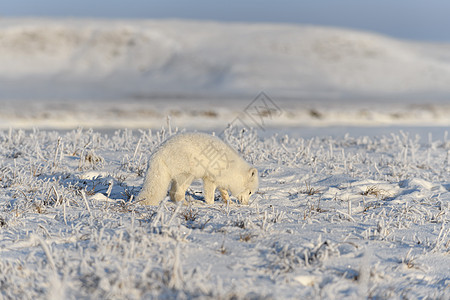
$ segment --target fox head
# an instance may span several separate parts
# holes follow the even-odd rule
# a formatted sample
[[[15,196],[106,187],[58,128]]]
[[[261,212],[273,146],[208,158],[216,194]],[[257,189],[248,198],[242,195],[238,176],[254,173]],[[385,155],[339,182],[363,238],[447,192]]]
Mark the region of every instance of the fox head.
[[[231,193],[238,199],[239,203],[247,205],[249,201],[250,196],[254,194],[258,189],[259,183],[258,176],[258,172],[256,168],[250,168],[247,173],[242,176],[242,180],[232,190],[231,188]]]

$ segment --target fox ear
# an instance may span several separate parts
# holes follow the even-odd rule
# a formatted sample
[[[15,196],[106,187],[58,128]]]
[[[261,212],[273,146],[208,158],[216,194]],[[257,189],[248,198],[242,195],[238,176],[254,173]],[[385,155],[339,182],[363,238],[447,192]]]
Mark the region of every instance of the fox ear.
[[[255,168],[251,168],[249,171],[249,177],[252,178],[256,177],[258,173],[257,169]]]

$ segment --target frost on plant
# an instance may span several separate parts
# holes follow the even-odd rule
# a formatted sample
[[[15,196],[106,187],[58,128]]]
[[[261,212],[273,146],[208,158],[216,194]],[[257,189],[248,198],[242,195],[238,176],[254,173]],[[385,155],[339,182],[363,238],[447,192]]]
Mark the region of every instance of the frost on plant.
[[[231,127],[224,131],[224,139],[260,170],[260,189],[249,206],[232,203],[203,204],[201,182],[194,182],[188,192],[189,206],[179,205],[169,200],[169,195],[156,207],[144,207],[135,200],[143,181],[142,172],[152,151],[173,134],[174,130],[144,131],[121,130],[107,136],[94,131],[80,129],[67,132],[6,130],[0,133],[0,298],[10,299],[86,298],[173,298],[177,299],[314,298],[448,298],[449,209],[450,201],[448,143],[437,138],[424,142],[407,134],[368,137],[360,136],[296,138],[290,135],[271,135],[254,129]],[[207,157],[219,159],[206,149],[201,163],[207,164]]]

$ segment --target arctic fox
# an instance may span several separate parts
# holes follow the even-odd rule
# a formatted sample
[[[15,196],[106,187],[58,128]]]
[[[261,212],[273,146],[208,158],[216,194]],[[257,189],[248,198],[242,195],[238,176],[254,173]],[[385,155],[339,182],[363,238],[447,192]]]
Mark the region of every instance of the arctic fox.
[[[258,171],[239,156],[236,151],[217,137],[201,133],[183,133],[175,136],[164,142],[150,157],[149,165],[142,189],[137,198],[143,205],[158,205],[165,197],[170,184],[171,185],[169,193],[171,200],[177,202],[185,200],[185,192],[194,179],[202,179],[204,187],[204,198],[206,203],[210,204],[214,203],[214,195],[217,187],[225,203],[229,200],[228,190],[243,204],[248,204],[250,195],[254,194],[258,188]]]

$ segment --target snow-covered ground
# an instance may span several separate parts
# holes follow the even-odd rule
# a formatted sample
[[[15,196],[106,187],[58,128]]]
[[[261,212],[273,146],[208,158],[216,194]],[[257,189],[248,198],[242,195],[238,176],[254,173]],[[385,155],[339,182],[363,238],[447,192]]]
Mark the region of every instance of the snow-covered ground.
[[[220,128],[238,118],[250,126],[260,127],[254,119],[263,111],[271,116],[267,120],[271,128],[293,128],[342,126],[357,127],[368,127],[405,126],[416,127],[431,126],[450,127],[450,102],[428,103],[413,101],[398,103],[381,100],[375,101],[337,100],[297,100],[274,97],[267,93],[270,101],[263,102],[260,94],[238,98],[215,98],[193,99],[188,97],[183,99],[163,99],[141,100],[132,99],[118,100],[77,100],[55,101],[45,100],[38,101],[22,100],[0,101],[2,108],[0,112],[0,128],[7,129],[11,127],[16,128],[76,129],[77,127],[106,129],[129,128],[160,128],[170,118],[175,127],[208,130]]]
[[[450,100],[450,63],[449,46],[395,40],[375,34],[330,28],[287,25],[165,21],[34,20],[0,19],[0,299],[139,299],[143,298],[214,299],[364,299],[450,299],[449,251],[450,167]],[[132,201],[141,188],[149,156],[160,143],[177,132],[199,130],[219,135],[260,171],[260,189],[249,206],[225,205],[218,197],[214,205],[204,204],[201,182],[195,181],[186,196],[188,205],[179,206],[167,200],[158,207],[146,207]]]
[[[168,201],[157,207],[144,207],[132,201],[140,189],[148,157],[154,148],[173,133],[169,127],[158,131],[139,131],[121,130],[107,136],[92,130],[76,130],[67,132],[6,130],[0,132],[0,226],[0,277],[2,297],[28,299],[122,298],[133,299],[153,297],[186,299],[195,297],[220,299],[301,298],[353,299],[366,297],[397,299],[449,299],[449,276],[450,142],[447,136],[430,136],[424,139],[401,132],[373,137],[361,136],[292,138],[288,135],[259,135],[257,130],[228,129],[219,134],[260,171],[260,189],[249,206],[225,205],[218,198],[213,206],[203,203],[201,182],[195,182],[187,195],[188,205],[182,207]]]

